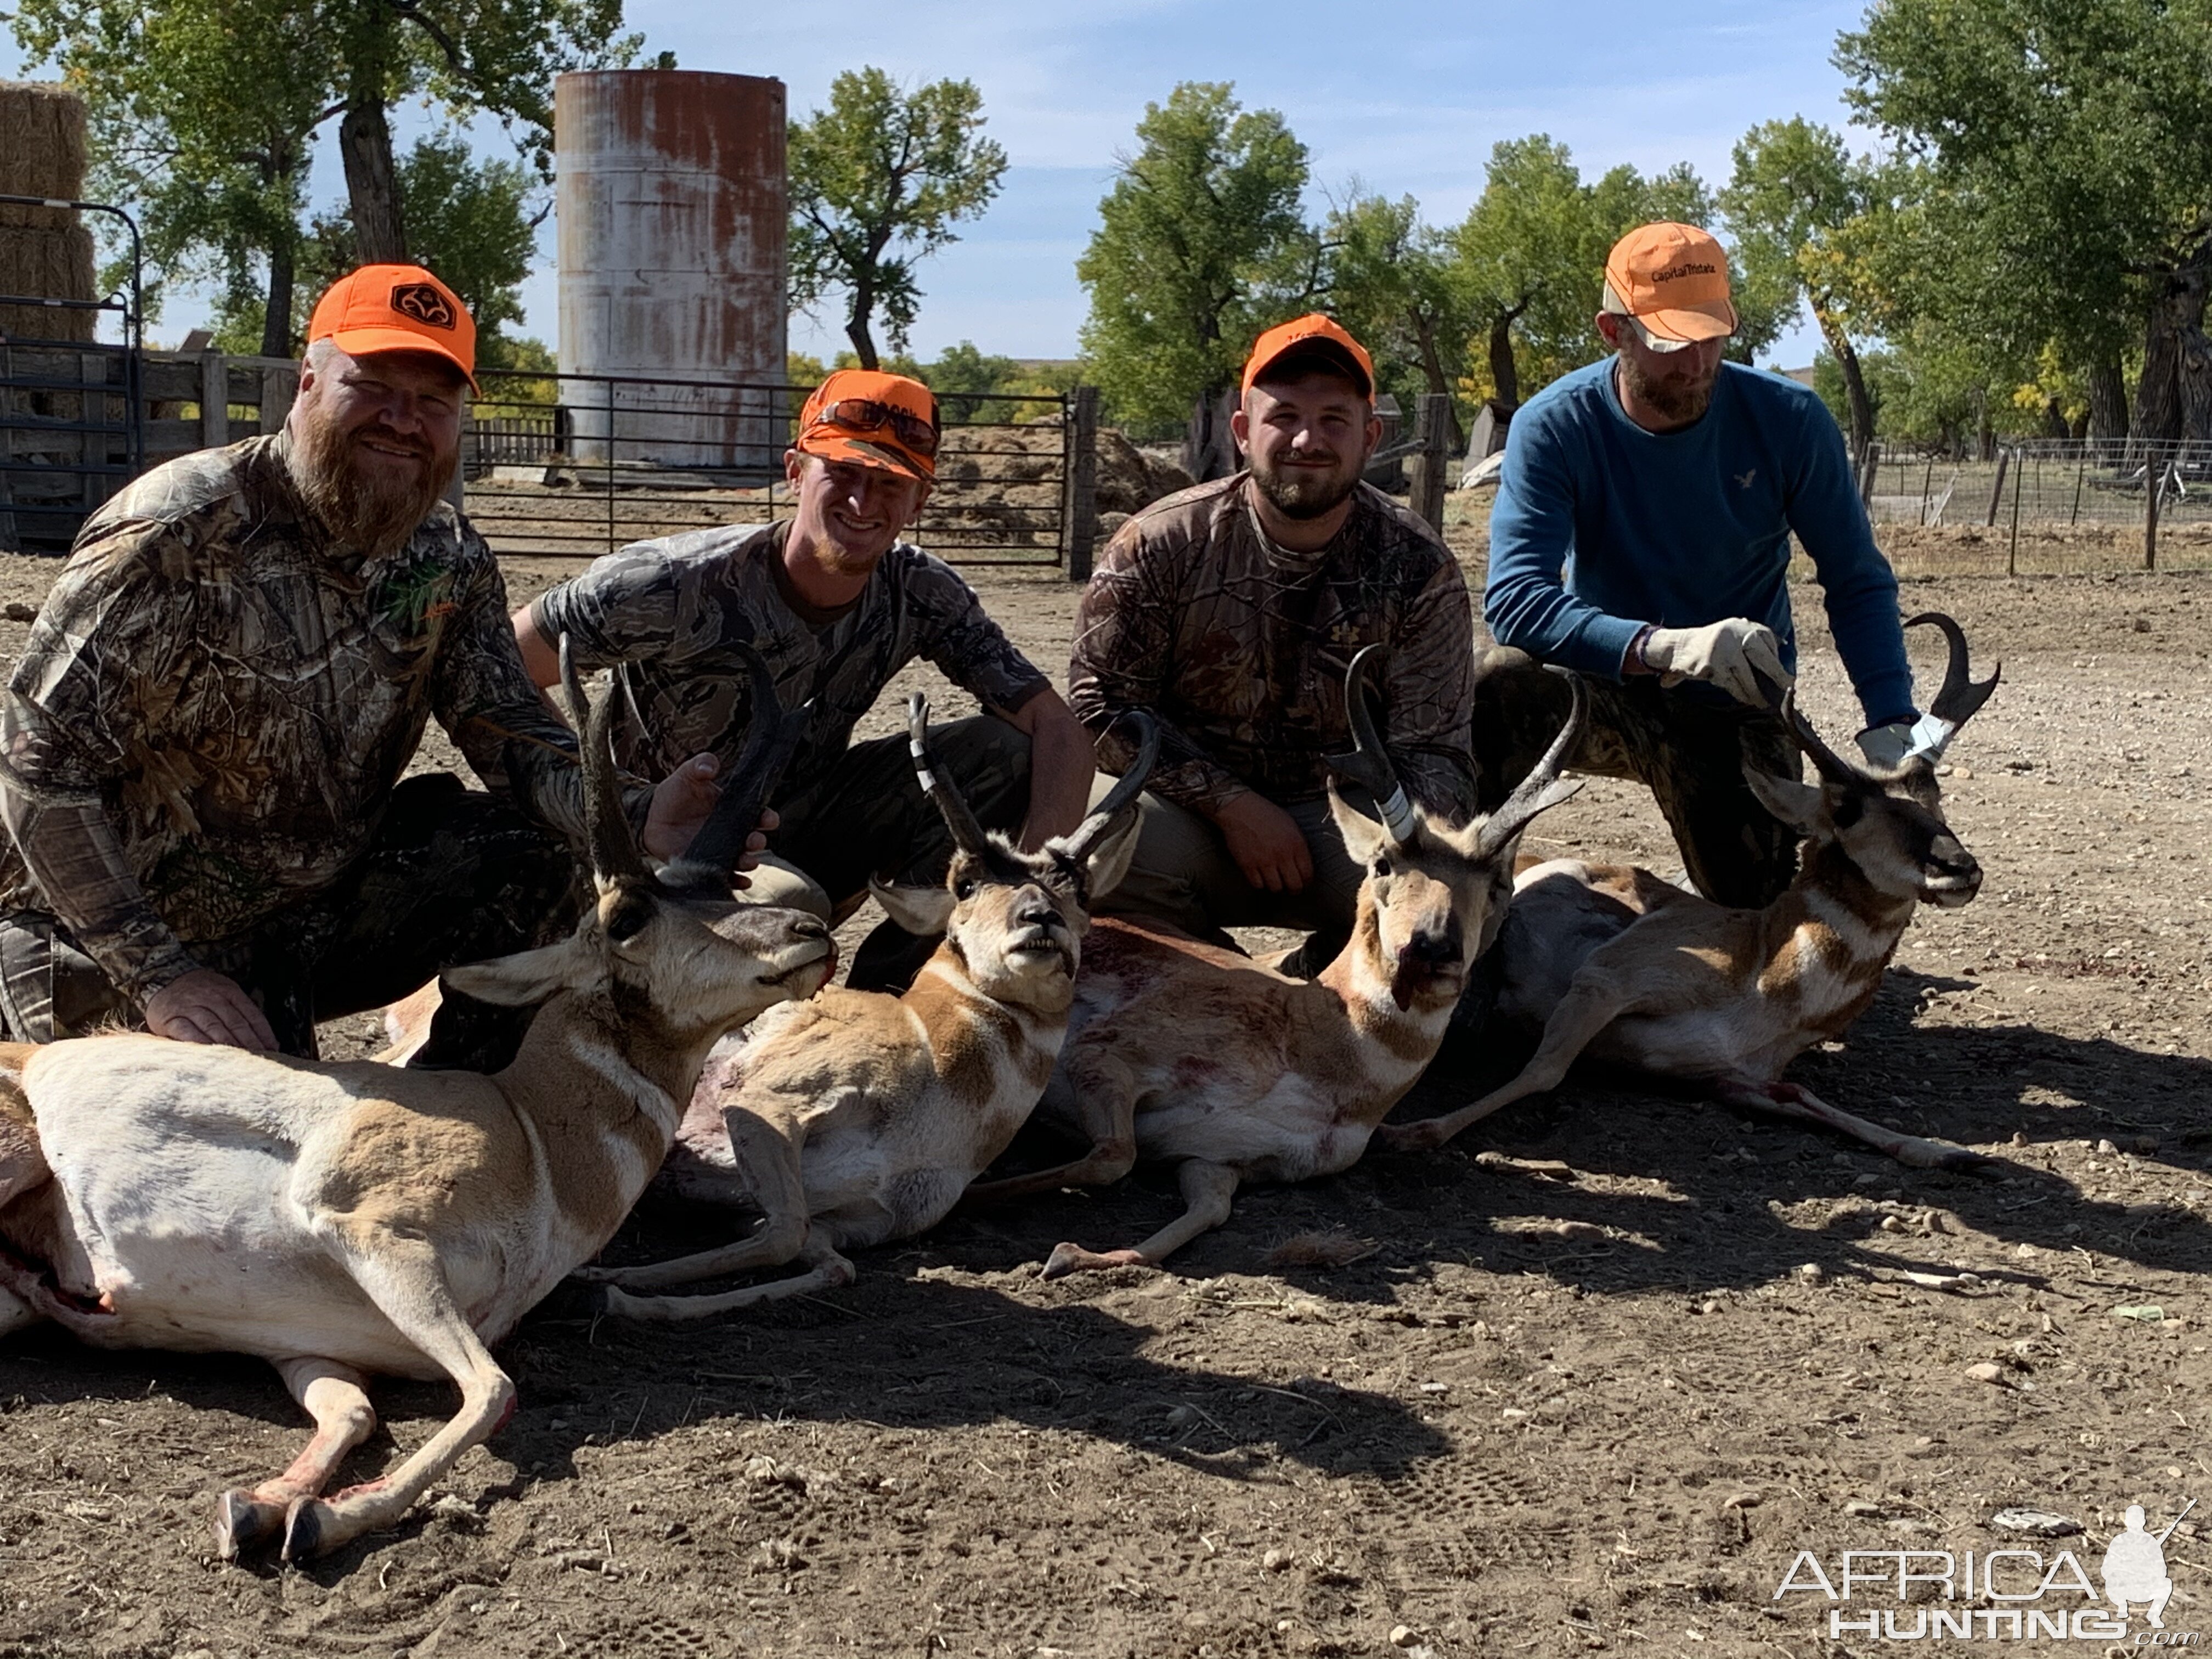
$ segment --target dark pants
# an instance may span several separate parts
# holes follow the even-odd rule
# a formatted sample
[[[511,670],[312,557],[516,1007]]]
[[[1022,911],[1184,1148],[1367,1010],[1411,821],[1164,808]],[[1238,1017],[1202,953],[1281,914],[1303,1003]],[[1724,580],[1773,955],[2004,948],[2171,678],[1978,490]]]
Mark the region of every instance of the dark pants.
[[[439,773],[398,784],[371,848],[327,890],[278,912],[242,933],[216,941],[185,941],[196,960],[236,980],[263,1008],[284,1053],[314,1058],[316,1022],[381,1006],[420,987],[445,967],[508,954],[564,938],[580,915],[579,864],[566,843],[512,806]],[[19,912],[0,921],[0,1010],[15,1040],[40,1042],[85,1034],[104,1023],[143,1026],[143,1014],[50,915]],[[430,1048],[453,1051],[477,1046],[459,1028],[478,1023],[501,1028],[492,1051],[510,1051],[529,1015],[448,997],[454,1011],[441,1010]]]
[[[1687,686],[1662,689],[1655,677],[1615,681],[1584,676],[1590,715],[1570,766],[1575,770],[1637,780],[1650,788],[1675,839],[1691,881],[1707,898],[1736,908],[1762,908],[1788,887],[1796,875],[1798,835],[1766,811],[1743,780],[1744,765],[1792,780],[1802,777],[1802,757],[1778,715],[1736,703],[1715,704]],[[1569,684],[1522,652],[1493,647],[1478,665],[1474,728],[1480,806],[1493,811],[1533,768],[1568,716]]]
[[[871,875],[907,886],[942,884],[947,873],[952,843],[941,816],[921,790],[905,734],[854,743],[822,774],[775,802],[781,823],[770,839],[770,850],[818,883],[839,912],[866,890]],[[1015,834],[1026,818],[1030,797],[1030,742],[1025,734],[995,716],[978,715],[932,727],[928,742],[939,776],[950,778],[983,828]],[[936,947],[937,938],[915,936],[886,921],[856,951],[847,983],[858,989],[903,989]]]

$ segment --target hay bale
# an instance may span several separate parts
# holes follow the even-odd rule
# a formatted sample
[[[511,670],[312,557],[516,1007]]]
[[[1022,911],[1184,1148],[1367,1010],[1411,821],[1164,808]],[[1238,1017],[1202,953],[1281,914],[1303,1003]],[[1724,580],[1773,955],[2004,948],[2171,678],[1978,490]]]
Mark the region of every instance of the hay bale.
[[[0,82],[0,192],[72,199],[82,197],[87,158],[85,105],[79,94],[58,83]],[[0,204],[0,292],[82,301],[97,298],[92,234],[71,211]],[[94,339],[97,320],[94,313],[18,307],[0,308],[0,336],[74,342]]]

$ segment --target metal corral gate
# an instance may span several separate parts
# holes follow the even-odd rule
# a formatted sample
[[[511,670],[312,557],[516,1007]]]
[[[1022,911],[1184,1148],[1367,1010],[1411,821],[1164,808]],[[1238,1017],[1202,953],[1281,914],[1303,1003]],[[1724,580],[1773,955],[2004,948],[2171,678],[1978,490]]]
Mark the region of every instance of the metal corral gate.
[[[639,540],[726,524],[766,524],[791,508],[781,460],[810,386],[723,381],[679,381],[492,370],[479,373],[481,392],[462,443],[467,514],[500,555],[592,559]],[[1097,395],[1083,387],[1066,395],[945,394],[939,403],[945,429],[934,490],[911,537],[923,548],[952,562],[1063,567],[1086,575],[1097,517],[1092,491]],[[699,409],[707,403],[726,410],[730,430],[709,447],[699,442]]]
[[[106,204],[0,193],[0,205],[111,215],[127,229],[131,251],[131,289],[98,301],[51,294],[0,294],[0,316],[48,318],[52,325],[0,328],[0,550],[65,553],[85,518],[145,468],[137,229],[128,214]],[[119,341],[55,337],[90,336],[104,315],[118,318]]]

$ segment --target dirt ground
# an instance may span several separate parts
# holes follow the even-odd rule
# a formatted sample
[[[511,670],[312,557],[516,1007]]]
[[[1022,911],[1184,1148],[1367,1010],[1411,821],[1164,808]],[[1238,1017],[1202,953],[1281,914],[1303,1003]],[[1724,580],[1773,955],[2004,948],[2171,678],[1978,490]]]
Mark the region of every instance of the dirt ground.
[[[1054,1242],[1131,1243],[1175,1211],[1164,1176],[961,1217],[921,1242],[862,1255],[851,1288],[718,1326],[641,1330],[534,1317],[505,1348],[521,1409],[401,1528],[303,1570],[217,1565],[206,1528],[212,1493],[289,1462],[304,1430],[271,1370],[249,1359],[95,1354],[36,1332],[0,1351],[0,1659],[326,1655],[954,1655],[1016,1659],[1559,1652],[1808,1656],[1873,1650],[1856,1620],[1926,1610],[1863,1581],[1848,1606],[1811,1589],[1805,1551],[1836,1581],[1844,1551],[2069,1551],[2090,1576],[2131,1502],[2160,1529],[2191,1498],[2209,1499],[2212,1067],[2209,580],[2172,577],[1909,580],[1905,605],[1954,611],[2005,685],[1952,754],[1950,818],[1989,874],[1977,903],[1917,918],[1878,1001],[1845,1042],[1806,1056],[1793,1074],[1844,1108],[1975,1146],[2002,1161],[1990,1178],[1911,1172],[1838,1140],[1596,1076],[1504,1113],[1433,1157],[1374,1156],[1340,1180],[1241,1194],[1232,1221],[1160,1270],[1044,1284],[1036,1270]],[[1542,823],[1542,847],[1675,865],[1647,801],[1605,781]],[[991,572],[978,586],[1040,662],[1064,663],[1074,595],[1051,578]],[[2212,1512],[2199,1507],[2164,1543],[2175,1590],[2164,1635],[2212,1632]],[[384,1426],[349,1467],[365,1479],[422,1442],[452,1407],[443,1387],[381,1385]],[[1811,590],[1799,595],[1809,711],[1838,739],[1856,726]],[[1423,1086],[1402,1116],[1455,1105],[1518,1058],[1498,1052]],[[1270,1264],[1284,1241],[1329,1229],[1367,1252],[1334,1270]],[[0,599],[35,605],[52,566],[0,560]],[[703,1235],[659,1223],[617,1242],[628,1255],[672,1251]],[[2008,1508],[2050,1511],[2081,1530],[2050,1538],[1995,1523]],[[2063,1573],[2041,1602],[1973,1604],[2070,1611],[2087,1604]],[[2013,1557],[1996,1591],[2033,1590],[2038,1567]],[[2104,1653],[2096,1637],[2009,1646]],[[548,573],[519,567],[518,598]]]

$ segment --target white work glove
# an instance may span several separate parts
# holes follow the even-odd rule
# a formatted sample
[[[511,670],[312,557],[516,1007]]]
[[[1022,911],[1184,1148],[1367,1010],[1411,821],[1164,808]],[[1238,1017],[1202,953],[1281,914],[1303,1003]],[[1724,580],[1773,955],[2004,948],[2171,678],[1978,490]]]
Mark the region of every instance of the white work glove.
[[[1856,741],[1860,750],[1871,767],[1882,770],[1893,770],[1902,764],[1910,749],[1916,727],[1912,721],[1899,721],[1868,729],[1858,733]]]
[[[1662,685],[1672,687],[1687,678],[1715,684],[1743,703],[1761,708],[1772,708],[1794,679],[1782,665],[1778,643],[1773,632],[1765,625],[1736,617],[1695,629],[1654,628],[1644,639],[1640,654],[1644,665],[1660,673]]]

